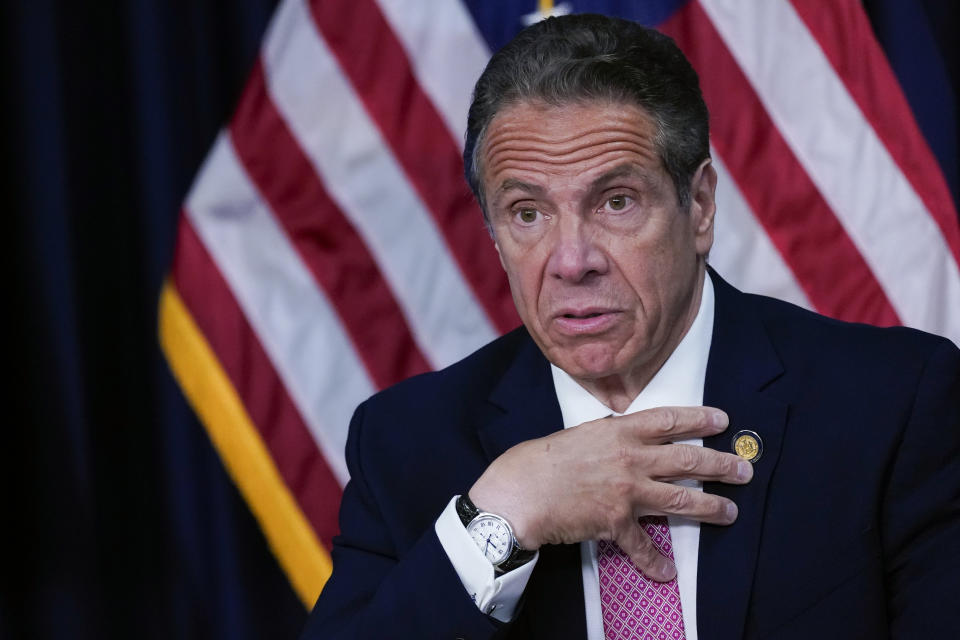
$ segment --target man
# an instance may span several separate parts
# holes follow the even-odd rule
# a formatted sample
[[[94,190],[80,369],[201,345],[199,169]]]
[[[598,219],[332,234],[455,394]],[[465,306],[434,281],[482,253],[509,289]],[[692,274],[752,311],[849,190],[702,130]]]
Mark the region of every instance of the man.
[[[475,90],[464,153],[467,175],[484,213],[524,326],[444,371],[414,378],[372,397],[356,411],[346,449],[352,479],[345,490],[332,577],[318,601],[304,637],[537,638],[941,637],[960,629],[960,463],[960,354],[950,342],[920,332],[846,325],[767,298],[738,293],[705,266],[713,237],[716,175],[709,158],[707,114],[693,70],[669,38],[628,22],[594,15],[546,20],[526,30],[491,59]]]

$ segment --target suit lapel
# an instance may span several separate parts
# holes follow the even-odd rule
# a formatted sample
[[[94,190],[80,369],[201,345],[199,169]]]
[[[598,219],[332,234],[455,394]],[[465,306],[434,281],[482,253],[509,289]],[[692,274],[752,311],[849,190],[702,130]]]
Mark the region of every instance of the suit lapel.
[[[548,362],[530,338],[522,343],[514,360],[490,395],[487,413],[479,417],[478,436],[488,460],[492,461],[508,449],[520,442],[545,436],[563,428],[563,422]],[[524,637],[535,638],[585,637],[586,631],[579,545],[545,545],[524,595],[524,603],[514,629]],[[581,633],[570,633],[575,629],[582,629]]]
[[[754,431],[760,436],[763,446],[762,456],[754,463],[754,477],[748,485],[740,486],[718,483],[705,483],[705,491],[730,498],[739,506],[738,520],[728,527],[705,524],[701,526],[698,572],[697,605],[698,628],[708,637],[710,630],[722,630],[722,637],[743,637],[745,623],[759,547],[768,486],[779,456],[788,406],[764,390],[769,384],[783,373],[782,365],[760,320],[751,312],[749,299],[711,272],[716,292],[715,322],[704,390],[704,404],[724,409],[730,417],[730,427],[722,434],[705,439],[704,446],[730,452],[733,434],[743,429]]]
[[[542,437],[563,428],[562,418],[548,362],[532,340],[528,338],[521,343],[516,356],[490,395],[487,413],[479,418],[478,436],[486,456],[491,461],[516,444],[527,440]]]

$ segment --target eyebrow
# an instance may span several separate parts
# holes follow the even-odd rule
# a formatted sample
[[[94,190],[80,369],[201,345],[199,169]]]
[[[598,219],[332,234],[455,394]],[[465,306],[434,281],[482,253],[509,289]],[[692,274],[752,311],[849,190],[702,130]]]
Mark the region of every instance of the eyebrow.
[[[610,182],[627,176],[637,178],[648,186],[652,183],[646,171],[632,163],[623,163],[598,176],[589,186],[587,193],[590,198],[607,188]],[[492,202],[496,202],[504,193],[514,190],[518,190],[534,196],[541,196],[545,192],[542,186],[513,178],[508,178],[501,183],[493,195]]]
[[[527,183],[517,179],[509,178],[502,182],[494,194],[495,201],[499,196],[505,192],[513,190],[518,190],[535,195],[539,195],[543,193],[543,188],[535,184]]]
[[[609,183],[617,179],[627,177],[637,178],[647,186],[651,185],[650,177],[644,169],[628,162],[615,167],[601,175],[592,182],[588,190],[588,194],[592,196],[605,189]]]

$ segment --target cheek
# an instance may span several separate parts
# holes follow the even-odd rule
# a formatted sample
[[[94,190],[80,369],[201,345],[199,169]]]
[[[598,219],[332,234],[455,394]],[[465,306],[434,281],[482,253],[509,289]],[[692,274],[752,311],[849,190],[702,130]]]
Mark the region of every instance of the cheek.
[[[670,249],[662,244],[654,243],[650,245],[633,246],[630,251],[621,252],[626,258],[618,262],[619,269],[633,299],[636,305],[636,312],[645,319],[651,320],[662,313],[663,307],[669,305],[669,298],[679,275],[678,270],[680,266],[677,262],[678,258]]]
[[[531,299],[533,282],[531,278],[532,272],[532,266],[528,264],[529,261],[524,259],[521,252],[512,250],[504,251],[499,248],[500,259],[507,276],[512,296],[517,307],[522,309],[525,300]]]
[[[508,272],[508,277],[510,284],[511,292],[518,310],[523,314],[528,310],[534,313],[539,295],[539,280],[533,271],[520,268],[512,272]]]
[[[541,317],[541,311],[551,304],[544,298],[550,296],[550,290],[544,290],[543,273],[543,260],[533,253],[527,253],[520,259],[508,262],[507,275],[514,304],[524,324],[531,328],[540,327],[545,319]]]

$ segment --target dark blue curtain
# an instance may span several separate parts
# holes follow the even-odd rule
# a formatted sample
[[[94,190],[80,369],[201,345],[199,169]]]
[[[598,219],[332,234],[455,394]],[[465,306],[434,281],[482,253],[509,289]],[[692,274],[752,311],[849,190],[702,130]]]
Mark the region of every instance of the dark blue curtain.
[[[6,362],[13,379],[0,457],[3,483],[0,638],[294,638],[307,615],[270,553],[255,522],[169,374],[155,340],[157,295],[169,265],[179,206],[216,133],[229,116],[253,62],[275,0],[84,3],[26,0],[2,4],[3,131],[8,239],[3,274],[5,315],[12,320]]]
[[[76,3],[47,0],[16,0],[0,4],[4,210],[9,224],[3,262],[6,370],[11,374],[0,454],[3,505],[0,509],[0,638],[292,638],[305,620],[305,610],[278,569],[254,521],[171,378],[156,344],[156,295],[169,265],[180,203],[216,133],[229,116],[254,58],[276,0],[156,0]],[[954,1],[868,0],[864,4],[957,197],[957,9]]]
[[[953,196],[955,207],[960,211],[960,164],[957,157],[960,152],[960,138],[958,104],[960,97],[960,47],[957,36],[960,25],[960,4],[954,0],[864,0],[864,5],[875,33],[905,94],[922,132],[941,167]]]

